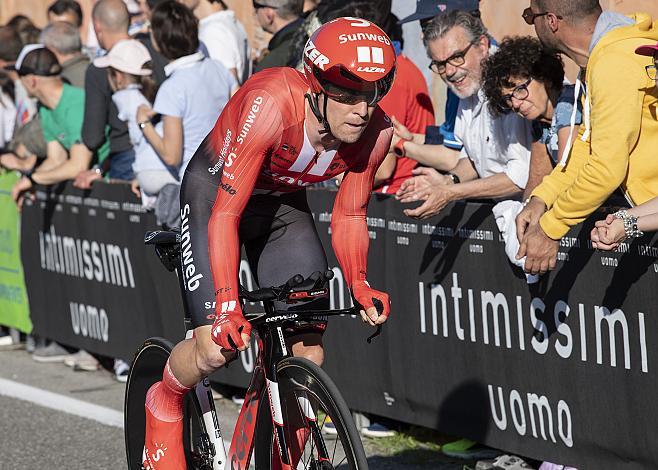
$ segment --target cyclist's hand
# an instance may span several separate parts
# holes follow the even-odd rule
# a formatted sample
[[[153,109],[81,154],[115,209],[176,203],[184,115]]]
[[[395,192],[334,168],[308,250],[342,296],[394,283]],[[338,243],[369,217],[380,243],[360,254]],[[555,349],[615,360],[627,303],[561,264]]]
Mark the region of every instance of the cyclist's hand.
[[[390,302],[388,294],[371,288],[365,281],[356,281],[352,286],[352,294],[356,302],[362,309],[360,313],[363,320],[373,326],[383,324],[388,318],[390,311]],[[378,310],[375,305],[375,301],[380,304],[381,314]]]
[[[211,336],[214,342],[224,349],[229,350],[235,350],[236,348],[240,351],[246,350],[250,345],[251,329],[251,325],[244,317],[239,307],[231,312],[220,313],[213,325],[211,332]]]

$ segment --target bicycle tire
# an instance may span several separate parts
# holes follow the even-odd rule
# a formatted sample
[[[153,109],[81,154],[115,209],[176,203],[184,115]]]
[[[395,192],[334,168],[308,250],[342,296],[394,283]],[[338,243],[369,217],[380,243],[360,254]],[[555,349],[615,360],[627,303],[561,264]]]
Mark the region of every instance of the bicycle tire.
[[[285,427],[286,440],[291,443],[291,431],[289,427],[293,419],[301,416],[301,408],[295,392],[308,394],[314,404],[330,417],[338,434],[331,438],[320,432],[320,436],[329,451],[332,447],[335,458],[337,444],[339,440],[345,457],[344,462],[332,463],[321,462],[310,455],[308,461],[303,454],[301,461],[304,469],[321,470],[337,468],[355,470],[368,470],[368,465],[363,445],[348,407],[337,387],[328,375],[319,366],[304,358],[288,357],[277,363],[277,377]],[[274,439],[272,422],[266,389],[260,403],[256,430],[254,456],[256,470],[269,470],[273,468],[272,455],[278,456],[278,449],[273,454]],[[318,418],[318,426],[322,432],[323,423]],[[330,439],[335,439],[336,443],[332,445]],[[313,453],[313,444],[309,454]],[[297,417],[291,414],[297,412]],[[305,444],[309,445],[310,438]]]
[[[163,370],[173,348],[173,344],[164,338],[151,338],[142,344],[135,355],[127,380],[124,404],[124,432],[127,462],[129,470],[143,470],[142,461],[145,433],[145,404],[146,394],[151,385],[161,380]],[[205,433],[205,426],[201,417],[200,407],[196,395],[193,390],[185,398],[184,409],[183,443],[187,460],[188,468],[202,470],[209,467],[200,462],[198,456],[203,454],[202,450],[198,449],[198,439],[194,437]]]

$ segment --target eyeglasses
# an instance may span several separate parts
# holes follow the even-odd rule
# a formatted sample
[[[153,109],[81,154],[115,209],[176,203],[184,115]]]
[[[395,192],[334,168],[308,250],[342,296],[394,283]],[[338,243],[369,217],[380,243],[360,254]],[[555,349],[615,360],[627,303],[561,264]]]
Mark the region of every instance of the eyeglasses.
[[[654,80],[658,80],[658,76],[657,67],[656,65],[649,65],[645,67],[646,72],[650,79]]]
[[[259,3],[255,1],[252,1],[252,5],[254,10],[257,10],[263,8],[267,8],[278,9],[278,7],[264,4]]]
[[[522,17],[528,25],[534,25],[535,19],[538,17],[544,16],[552,12],[533,13],[531,7],[527,7],[529,8],[524,9],[522,15]],[[559,19],[563,19],[563,17],[558,15],[554,15]]]
[[[449,64],[458,67],[464,65],[465,61],[465,57],[471,47],[478,42],[471,42],[467,47],[462,50],[457,52],[445,60],[441,61],[432,60],[429,66],[430,70],[437,74],[443,74],[446,69],[446,65]]]
[[[512,91],[512,93],[502,95],[501,97],[503,104],[504,102],[505,109],[511,109],[513,104],[512,102],[512,98],[519,100],[525,100],[529,95],[528,85],[534,80],[530,77],[527,81],[515,87]]]

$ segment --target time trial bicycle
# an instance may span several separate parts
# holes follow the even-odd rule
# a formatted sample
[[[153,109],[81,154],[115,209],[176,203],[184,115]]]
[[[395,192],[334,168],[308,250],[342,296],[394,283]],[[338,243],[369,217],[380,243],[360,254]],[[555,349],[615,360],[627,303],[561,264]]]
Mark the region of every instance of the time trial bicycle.
[[[233,438],[227,451],[220,427],[208,378],[204,378],[185,398],[183,440],[188,470],[247,470],[253,454],[255,470],[327,470],[336,469],[367,470],[368,466],[363,446],[351,414],[337,387],[322,369],[307,359],[292,356],[286,340],[286,331],[298,321],[326,320],[328,316],[358,314],[358,307],[333,310],[277,310],[274,302],[301,303],[328,295],[332,271],[313,274],[306,279],[298,274],[281,286],[248,291],[240,287],[240,302],[262,302],[265,312],[244,314],[256,333],[257,356],[250,384],[234,430]],[[125,399],[124,422],[126,452],[129,470],[142,470],[145,432],[145,399],[148,389],[162,377],[162,372],[174,345],[164,338],[150,338],[141,345],[136,354],[128,376]],[[173,231],[155,231],[145,234],[145,244],[154,245],[158,257],[169,271],[177,271],[180,288],[184,288],[180,268],[180,233]],[[193,330],[189,309],[184,301],[186,331],[190,337]],[[329,421],[332,425],[331,433],[322,432]],[[380,325],[368,342],[381,332]],[[376,303],[378,310],[382,311],[382,303]]]

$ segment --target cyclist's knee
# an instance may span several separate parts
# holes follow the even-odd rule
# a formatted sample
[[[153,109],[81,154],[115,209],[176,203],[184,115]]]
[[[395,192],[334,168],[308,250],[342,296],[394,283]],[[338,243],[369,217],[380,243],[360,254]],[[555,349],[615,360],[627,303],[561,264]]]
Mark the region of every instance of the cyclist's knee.
[[[303,334],[292,337],[291,340],[293,355],[297,357],[303,357],[311,361],[320,366],[322,365],[324,358],[324,352],[322,342],[322,337],[320,334],[312,333],[307,334]]]
[[[197,367],[204,375],[208,375],[220,368],[235,357],[236,352],[224,350],[212,340],[210,333],[210,326],[197,328],[195,332],[196,342],[195,358]]]

